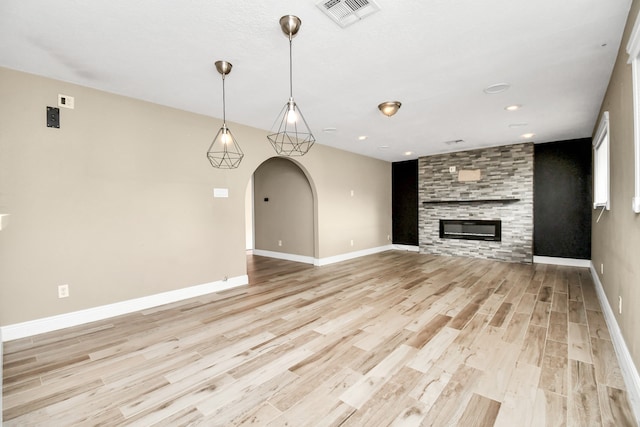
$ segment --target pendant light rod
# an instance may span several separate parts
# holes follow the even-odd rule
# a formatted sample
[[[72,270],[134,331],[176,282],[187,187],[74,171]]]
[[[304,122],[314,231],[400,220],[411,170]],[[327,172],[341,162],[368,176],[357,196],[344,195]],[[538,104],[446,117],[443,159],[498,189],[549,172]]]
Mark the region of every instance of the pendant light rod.
[[[290,73],[290,98],[293,99],[292,80],[292,40],[298,32],[301,26],[301,21],[299,17],[292,15],[285,15],[280,18],[280,23],[281,29],[286,36],[288,37],[289,41],[290,65],[289,69]]]
[[[292,72],[293,74],[292,67],[292,36],[289,36],[289,41],[290,59],[290,65],[289,69],[290,73],[290,98],[293,99],[293,95]]]
[[[225,87],[225,74],[222,74],[222,89],[223,113],[223,125],[226,126],[226,106]]]
[[[226,109],[225,86],[225,76],[230,73],[232,68],[232,64],[226,61],[216,61],[215,64],[217,70],[222,76],[222,87],[223,91],[222,95],[223,105],[223,124],[226,128]]]

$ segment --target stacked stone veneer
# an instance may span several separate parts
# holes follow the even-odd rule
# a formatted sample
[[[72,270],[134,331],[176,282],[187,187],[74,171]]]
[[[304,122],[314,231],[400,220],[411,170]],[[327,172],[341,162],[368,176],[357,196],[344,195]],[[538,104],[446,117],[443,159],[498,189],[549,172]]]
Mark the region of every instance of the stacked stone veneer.
[[[424,253],[476,257],[514,262],[532,263],[533,254],[533,184],[534,148],[532,143],[528,143],[423,157],[419,158],[419,227],[420,251]],[[470,220],[502,220],[502,241],[498,242],[439,238],[439,219]],[[458,171],[481,169],[481,180],[473,182],[458,182]],[[504,199],[505,201],[495,201],[479,202],[483,199]],[[451,203],[426,203],[422,202],[451,201]],[[456,173],[449,172],[451,165],[456,167]],[[458,202],[463,200],[475,200],[473,203]]]

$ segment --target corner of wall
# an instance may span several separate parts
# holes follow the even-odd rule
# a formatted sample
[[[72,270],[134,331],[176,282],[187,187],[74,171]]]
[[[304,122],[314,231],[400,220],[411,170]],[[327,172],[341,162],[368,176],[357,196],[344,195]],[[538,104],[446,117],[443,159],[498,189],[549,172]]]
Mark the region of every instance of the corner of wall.
[[[385,251],[393,249],[393,245],[388,245],[384,246],[376,247],[373,248],[351,252],[339,255],[316,259],[314,263],[315,266],[322,266],[335,263],[352,259]]]

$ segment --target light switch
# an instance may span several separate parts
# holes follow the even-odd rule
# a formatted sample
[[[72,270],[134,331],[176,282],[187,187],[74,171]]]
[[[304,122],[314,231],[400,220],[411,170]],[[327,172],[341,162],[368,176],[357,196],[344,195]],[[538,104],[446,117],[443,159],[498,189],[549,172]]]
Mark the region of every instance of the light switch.
[[[227,188],[214,188],[214,198],[227,198],[229,197]]]

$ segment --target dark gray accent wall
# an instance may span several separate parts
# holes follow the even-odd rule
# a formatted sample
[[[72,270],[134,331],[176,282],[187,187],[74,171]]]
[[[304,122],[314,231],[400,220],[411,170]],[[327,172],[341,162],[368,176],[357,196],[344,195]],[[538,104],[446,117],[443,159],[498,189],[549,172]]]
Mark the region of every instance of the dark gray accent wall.
[[[420,251],[425,253],[476,257],[514,262],[532,263],[533,257],[533,186],[534,148],[532,142],[477,150],[421,157],[419,161],[419,229]],[[502,242],[439,239],[439,219],[477,219],[502,221]],[[481,176],[480,181],[468,182],[458,182],[459,170],[480,170]],[[449,172],[452,166],[456,168],[456,172]]]
[[[558,257],[580,259],[591,259],[592,179],[592,147],[590,138],[535,145],[534,190],[534,254],[540,256]]]
[[[392,225],[393,243],[398,244],[415,246],[419,246],[418,229],[418,159],[400,162],[394,162],[392,165]]]

